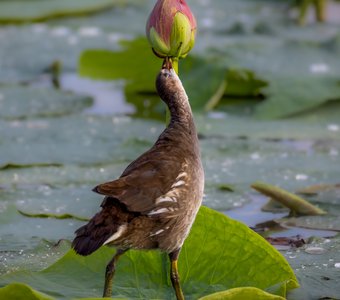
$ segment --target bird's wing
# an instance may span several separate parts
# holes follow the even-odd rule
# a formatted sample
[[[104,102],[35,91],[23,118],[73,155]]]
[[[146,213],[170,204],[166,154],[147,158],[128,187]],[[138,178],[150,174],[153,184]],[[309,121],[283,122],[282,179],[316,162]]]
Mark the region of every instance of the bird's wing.
[[[182,163],[181,159],[173,160],[166,158],[161,161],[154,159],[139,160],[138,163],[132,163],[123,173],[119,179],[109,182],[101,184],[94,188],[94,191],[103,195],[115,198],[125,205],[129,211],[154,216],[164,213],[168,213],[170,215],[174,215],[179,206],[175,197],[179,195],[172,191],[174,184],[176,187],[176,180],[181,170]]]

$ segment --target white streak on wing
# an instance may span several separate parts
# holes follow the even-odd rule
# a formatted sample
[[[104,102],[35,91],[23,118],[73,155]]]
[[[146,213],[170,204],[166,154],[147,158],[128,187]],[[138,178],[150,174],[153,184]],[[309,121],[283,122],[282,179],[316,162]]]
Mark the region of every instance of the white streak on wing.
[[[187,177],[187,173],[185,172],[183,172],[179,174],[176,179],[177,180],[183,177]]]
[[[124,232],[126,231],[127,227],[127,225],[122,225],[118,228],[117,232],[114,233],[110,238],[105,241],[103,245],[106,245],[114,241],[120,237],[123,233]]]
[[[149,235],[151,236],[149,237],[157,235],[165,231],[164,229],[161,229],[156,232]]]
[[[176,182],[172,185],[171,189],[172,188],[177,187],[185,184],[185,181],[181,180]]]
[[[160,208],[155,210],[149,211],[151,212],[147,214],[150,216],[155,215],[157,214],[161,214],[164,213],[169,212],[169,209],[167,208]]]
[[[171,197],[165,196],[167,197],[161,197],[156,199],[156,204],[162,203],[165,202],[177,202],[176,198],[172,197]]]

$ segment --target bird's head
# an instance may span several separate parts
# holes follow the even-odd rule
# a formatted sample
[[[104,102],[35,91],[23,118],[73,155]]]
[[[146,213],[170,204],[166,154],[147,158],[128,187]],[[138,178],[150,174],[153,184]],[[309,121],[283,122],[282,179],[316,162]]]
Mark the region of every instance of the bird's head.
[[[181,94],[185,93],[182,83],[180,79],[173,68],[172,69],[172,64],[170,59],[165,59],[162,68],[157,77],[156,81],[156,85],[157,91],[159,95],[164,102],[168,104],[178,98]]]

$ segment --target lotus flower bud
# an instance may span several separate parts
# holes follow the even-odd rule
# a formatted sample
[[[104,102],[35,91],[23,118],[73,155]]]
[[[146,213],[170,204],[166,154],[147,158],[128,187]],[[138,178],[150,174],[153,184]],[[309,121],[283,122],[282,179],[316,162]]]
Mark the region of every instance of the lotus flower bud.
[[[158,0],[150,15],[146,27],[146,33],[149,41],[156,55],[162,58],[167,57],[172,57],[181,58],[185,57],[192,48],[193,48],[195,40],[196,28],[197,27],[195,18],[185,0]]]

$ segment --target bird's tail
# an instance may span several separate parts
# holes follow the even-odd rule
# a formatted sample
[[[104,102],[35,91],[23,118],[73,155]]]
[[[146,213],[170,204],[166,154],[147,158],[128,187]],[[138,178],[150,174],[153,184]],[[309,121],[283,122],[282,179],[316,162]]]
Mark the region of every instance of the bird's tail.
[[[90,234],[87,234],[87,228],[89,224],[87,224],[76,231],[77,237],[73,240],[72,244],[72,248],[77,252],[75,253],[85,256],[89,255],[95,251],[102,246],[105,240],[104,238],[102,242],[102,240],[95,239],[94,240]]]
[[[106,197],[102,204],[102,210],[95,215],[87,224],[81,227],[75,232],[76,236],[72,243],[72,248],[79,254],[85,256],[89,255],[106,243],[113,241],[112,237],[117,236],[117,231],[121,230],[122,226],[129,221],[130,216],[120,202],[113,198]]]

